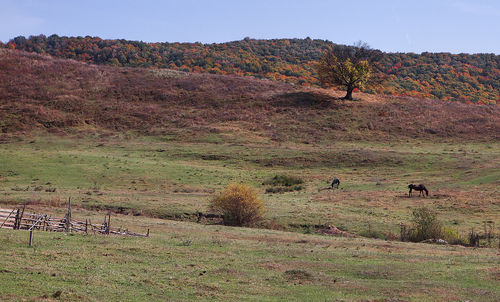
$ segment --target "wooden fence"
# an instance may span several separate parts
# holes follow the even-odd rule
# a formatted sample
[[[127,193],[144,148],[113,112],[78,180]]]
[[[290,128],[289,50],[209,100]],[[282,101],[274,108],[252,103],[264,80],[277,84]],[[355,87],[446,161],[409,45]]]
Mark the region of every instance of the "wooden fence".
[[[130,230],[115,227],[111,227],[111,211],[106,215],[102,224],[92,223],[90,219],[86,219],[84,221],[72,219],[71,212],[71,199],[68,202],[68,210],[64,218],[58,218],[47,214],[27,213],[25,211],[25,207],[14,209],[0,209],[0,228],[4,228],[18,230],[31,230],[66,232],[78,232],[88,234],[111,234],[131,236],[149,237],[149,228],[146,234],[142,234],[129,231]]]
[[[0,228],[3,228],[14,229],[15,226],[17,222],[15,218],[16,214],[15,209],[0,209]]]

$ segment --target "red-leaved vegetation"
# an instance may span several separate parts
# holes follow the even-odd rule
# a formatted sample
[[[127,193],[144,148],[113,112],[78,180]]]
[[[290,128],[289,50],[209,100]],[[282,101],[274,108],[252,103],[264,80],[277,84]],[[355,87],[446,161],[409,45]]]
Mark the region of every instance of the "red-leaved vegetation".
[[[14,50],[0,49],[0,131],[5,135],[43,129],[58,131],[118,131],[131,130],[150,135],[163,135],[168,134],[197,136],[237,129],[276,140],[316,141],[330,139],[357,139],[420,138],[454,138],[484,140],[500,138],[500,108],[496,106],[481,106],[404,97],[376,96],[358,93],[353,95],[359,100],[350,102],[340,100],[341,92],[319,89],[305,88],[282,83],[245,77],[188,73],[163,69],[152,69],[98,66],[65,59],[60,59]]]

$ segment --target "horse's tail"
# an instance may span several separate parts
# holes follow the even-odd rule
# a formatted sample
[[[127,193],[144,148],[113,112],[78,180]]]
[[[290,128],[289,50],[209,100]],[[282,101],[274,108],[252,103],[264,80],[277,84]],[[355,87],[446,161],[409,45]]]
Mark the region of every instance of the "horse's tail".
[[[429,191],[424,187],[423,189],[428,197],[429,194]]]

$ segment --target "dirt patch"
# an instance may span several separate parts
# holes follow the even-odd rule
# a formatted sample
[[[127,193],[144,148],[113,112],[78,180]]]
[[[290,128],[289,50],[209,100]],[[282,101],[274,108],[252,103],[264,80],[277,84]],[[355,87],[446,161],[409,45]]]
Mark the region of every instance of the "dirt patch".
[[[308,272],[304,270],[298,269],[294,269],[292,270],[288,270],[283,273],[284,277],[289,281],[308,281],[312,280],[312,275]]]
[[[451,196],[447,194],[431,194],[429,197],[432,199],[440,199],[451,198]]]
[[[266,262],[261,264],[261,266],[267,270],[282,271],[283,269],[283,265],[275,263],[269,262]]]
[[[485,271],[489,274],[491,279],[498,281],[500,281],[500,268],[490,267],[492,268],[486,268]]]
[[[351,238],[356,237],[356,236],[347,232],[343,231],[332,225],[328,225],[330,226],[327,228],[321,229],[317,231],[319,233],[325,235],[337,236],[342,237],[349,237]]]

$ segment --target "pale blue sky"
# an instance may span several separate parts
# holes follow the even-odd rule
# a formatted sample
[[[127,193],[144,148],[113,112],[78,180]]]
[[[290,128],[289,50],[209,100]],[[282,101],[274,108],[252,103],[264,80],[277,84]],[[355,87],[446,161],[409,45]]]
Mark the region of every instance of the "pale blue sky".
[[[23,35],[54,34],[70,36],[97,36],[108,39],[120,38],[150,42],[200,42],[207,43],[240,40],[246,37],[262,39],[281,38],[312,38],[323,39],[342,44],[350,44],[361,39],[375,48],[390,52],[412,52],[493,53],[500,54],[500,0],[360,0],[356,1],[284,0],[177,0],[154,1],[149,0],[0,0],[0,41],[5,42],[16,36]]]

